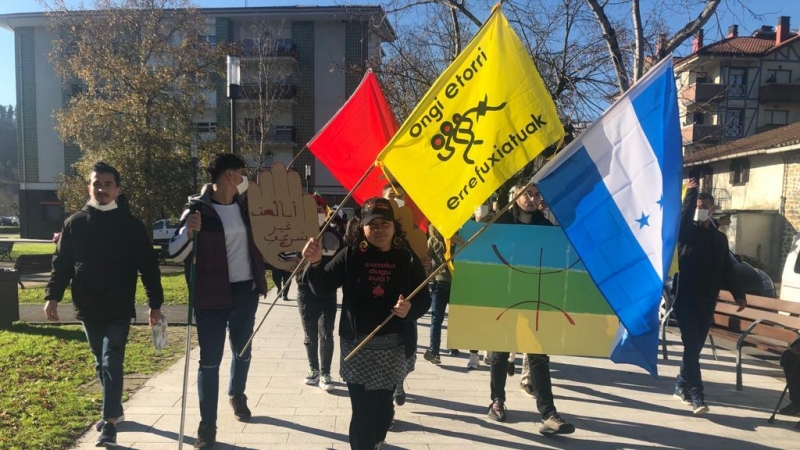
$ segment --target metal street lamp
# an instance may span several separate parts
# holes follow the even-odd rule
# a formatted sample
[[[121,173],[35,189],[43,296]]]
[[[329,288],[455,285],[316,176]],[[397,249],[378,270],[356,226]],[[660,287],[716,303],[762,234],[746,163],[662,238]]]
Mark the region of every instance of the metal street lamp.
[[[191,162],[193,170],[193,192],[196,192],[198,187],[198,149],[196,141],[193,139],[191,143],[190,151],[191,157]]]
[[[241,65],[240,58],[228,55],[227,58],[227,72],[228,88],[227,95],[231,102],[231,153],[236,155],[236,100],[240,97],[241,85]]]

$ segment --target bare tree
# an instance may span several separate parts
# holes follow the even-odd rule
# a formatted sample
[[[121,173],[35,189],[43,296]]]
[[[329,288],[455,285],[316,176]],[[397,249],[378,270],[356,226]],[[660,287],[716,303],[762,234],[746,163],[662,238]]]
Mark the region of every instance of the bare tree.
[[[269,142],[278,141],[294,142],[290,128],[277,128],[274,122],[290,112],[295,101],[296,87],[291,76],[295,69],[296,61],[293,56],[294,49],[291,39],[283,38],[284,23],[269,22],[264,20],[251,23],[249,27],[250,39],[244,41],[238,49],[243,59],[242,63],[243,83],[242,90],[243,102],[240,102],[243,120],[237,126],[237,135],[242,137],[239,147],[241,155],[256,168],[261,168],[268,164],[273,155],[273,146]]]

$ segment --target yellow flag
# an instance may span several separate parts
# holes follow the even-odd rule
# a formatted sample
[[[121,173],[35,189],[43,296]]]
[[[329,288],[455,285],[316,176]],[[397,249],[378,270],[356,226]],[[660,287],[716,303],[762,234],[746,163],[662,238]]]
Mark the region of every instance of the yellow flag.
[[[552,100],[525,47],[498,8],[480,30],[471,43],[437,80],[387,146],[378,157],[377,164],[399,182],[407,193],[446,239],[452,237],[478,206],[482,203],[503,183],[520,170],[546,147],[562,139],[564,132]]]

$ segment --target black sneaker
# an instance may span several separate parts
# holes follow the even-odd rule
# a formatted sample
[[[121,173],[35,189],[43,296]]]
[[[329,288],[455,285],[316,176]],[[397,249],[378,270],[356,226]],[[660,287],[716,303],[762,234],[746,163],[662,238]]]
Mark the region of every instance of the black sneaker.
[[[106,422],[104,419],[102,419],[96,423],[95,428],[97,432],[101,431]],[[114,423],[116,425],[121,423],[124,422],[125,418],[124,414],[123,414],[116,418],[116,419]]]
[[[457,357],[460,355],[460,351],[457,349],[450,349],[449,352],[449,356],[453,357]]]
[[[778,413],[782,415],[795,416],[800,415],[800,404],[798,403],[790,403],[790,404],[779,410]]]
[[[507,418],[506,412],[506,408],[503,401],[497,398],[490,406],[487,416],[491,419],[500,422],[505,422]]]
[[[116,439],[117,432],[114,424],[109,423],[105,423],[102,428],[101,433],[96,443],[96,447],[117,448]]]
[[[251,416],[251,412],[247,405],[247,398],[245,394],[233,396],[230,397],[230,403],[234,411],[234,415],[236,420],[242,422],[246,422],[250,420]]]
[[[676,386],[674,394],[674,397],[682,402],[682,403],[687,405],[692,403],[690,397],[688,390],[684,387]]]
[[[395,412],[394,408],[392,408],[389,425],[388,428],[389,431],[393,430],[395,423]]]
[[[394,394],[394,400],[397,406],[401,406],[404,405],[406,398],[405,392],[403,387],[402,384],[396,387]]]
[[[199,426],[197,434],[197,438],[195,441],[194,448],[200,449],[204,449],[208,450],[213,449],[213,447],[216,442],[216,428],[215,424],[209,424],[201,422]]]
[[[423,356],[425,360],[430,362],[435,365],[441,364],[441,360],[439,356],[435,354],[430,350],[426,350]]]
[[[705,404],[703,395],[701,394],[691,395],[691,400],[692,410],[695,415],[700,415],[708,412],[709,410],[708,406]]]
[[[508,361],[507,366],[507,373],[509,377],[513,377],[515,372],[515,362],[513,359],[512,361]]]
[[[575,432],[575,426],[567,422],[557,413],[551,413],[544,421],[542,426],[539,431],[543,436],[550,436],[558,434],[570,434]]]

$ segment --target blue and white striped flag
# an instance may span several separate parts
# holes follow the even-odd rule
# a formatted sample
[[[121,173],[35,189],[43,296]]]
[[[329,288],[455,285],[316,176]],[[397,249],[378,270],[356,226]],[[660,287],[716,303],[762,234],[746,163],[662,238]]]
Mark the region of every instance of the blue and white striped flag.
[[[624,326],[610,358],[615,362],[637,364],[657,377],[658,311],[664,278],[668,273],[677,238],[681,200],[682,158],[677,99],[671,55],[651,69],[645,77],[624,94],[590,127],[534,176],[534,180],[589,273]]]

